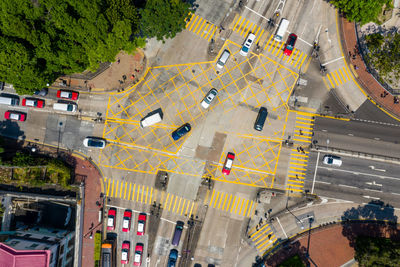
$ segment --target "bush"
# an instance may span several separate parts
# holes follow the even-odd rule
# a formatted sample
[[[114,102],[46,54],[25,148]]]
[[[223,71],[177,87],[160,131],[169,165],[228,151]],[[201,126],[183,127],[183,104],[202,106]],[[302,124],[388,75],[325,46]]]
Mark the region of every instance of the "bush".
[[[48,177],[51,182],[51,183],[58,184],[64,187],[68,187],[69,183],[71,179],[71,172],[69,168],[64,163],[64,162],[58,159],[51,159],[47,166],[47,172],[46,176]]]

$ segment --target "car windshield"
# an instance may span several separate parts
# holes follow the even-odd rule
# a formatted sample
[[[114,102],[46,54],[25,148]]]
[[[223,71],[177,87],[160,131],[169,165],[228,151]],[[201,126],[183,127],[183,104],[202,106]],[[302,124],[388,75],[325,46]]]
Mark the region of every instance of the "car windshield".
[[[140,262],[141,257],[141,253],[138,251],[135,252],[135,257],[134,261],[136,262]]]
[[[101,141],[97,140],[95,140],[89,139],[88,142],[88,146],[97,147],[101,147],[103,143]]]
[[[19,119],[19,115],[17,114],[12,113],[11,115],[10,113],[10,119],[17,120]]]
[[[328,163],[331,164],[333,163],[333,158],[329,157],[327,160]]]
[[[228,170],[229,169],[232,167],[233,161],[232,159],[228,159],[225,166]]]
[[[26,105],[29,106],[34,106],[35,104],[36,103],[32,100],[26,100]]]
[[[249,48],[245,46],[243,46],[242,49],[242,51],[247,52],[249,51]]]
[[[286,48],[289,50],[293,50],[293,46],[289,44],[289,46],[288,44]]]
[[[144,226],[143,221],[139,221],[138,226],[138,232],[143,232]]]
[[[72,94],[69,92],[62,92],[61,95],[61,97],[68,98],[70,98]]]

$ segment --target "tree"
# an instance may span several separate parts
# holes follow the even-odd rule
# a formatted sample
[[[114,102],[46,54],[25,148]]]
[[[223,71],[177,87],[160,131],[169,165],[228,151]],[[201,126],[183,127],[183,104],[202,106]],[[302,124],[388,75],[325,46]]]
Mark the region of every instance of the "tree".
[[[360,266],[400,266],[400,243],[397,241],[393,241],[389,239],[383,238],[378,238],[358,236],[356,240],[355,251],[355,258],[358,262]]]
[[[13,84],[18,94],[32,94],[34,90],[45,87],[47,83],[52,83],[59,76],[83,71],[87,69],[95,70],[101,62],[114,61],[117,53],[121,50],[132,52],[137,47],[144,44],[143,38],[138,38],[139,28],[139,18],[137,10],[133,4],[133,0],[81,0],[77,1],[47,0],[36,1],[26,0],[2,0],[0,6],[0,75],[0,80]]]
[[[141,10],[141,28],[142,32],[145,36],[150,38],[155,37],[159,40],[162,40],[164,43],[164,38],[173,38],[178,33],[184,29],[186,25],[186,21],[189,17],[191,12],[191,6],[189,3],[183,2],[180,0],[148,0],[146,3],[145,8]]]
[[[360,22],[361,24],[365,24],[372,21],[377,22],[377,17],[381,14],[384,4],[387,7],[391,7],[391,0],[361,0],[363,1],[357,0],[334,0],[330,2],[343,12],[348,20],[353,21]]]

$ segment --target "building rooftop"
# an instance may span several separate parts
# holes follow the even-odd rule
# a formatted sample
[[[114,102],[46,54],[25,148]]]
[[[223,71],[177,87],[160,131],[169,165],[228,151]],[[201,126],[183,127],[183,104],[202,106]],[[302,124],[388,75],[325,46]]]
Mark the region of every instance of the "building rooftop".
[[[0,266],[5,267],[17,267],[21,266],[40,267],[45,267],[49,266],[50,260],[50,251],[42,250],[16,250],[0,242]]]

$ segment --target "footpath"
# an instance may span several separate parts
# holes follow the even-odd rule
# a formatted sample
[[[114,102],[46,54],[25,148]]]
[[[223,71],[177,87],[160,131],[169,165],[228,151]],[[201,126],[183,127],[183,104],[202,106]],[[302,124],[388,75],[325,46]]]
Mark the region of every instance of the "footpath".
[[[396,117],[397,120],[400,120],[400,104],[397,97],[392,95],[383,87],[382,87],[369,72],[362,58],[359,53],[359,49],[355,26],[355,22],[350,22],[341,15],[339,22],[340,22],[340,31],[343,50],[346,60],[355,75],[355,79],[362,88],[360,88],[374,104],[388,113],[390,113],[391,117]]]

